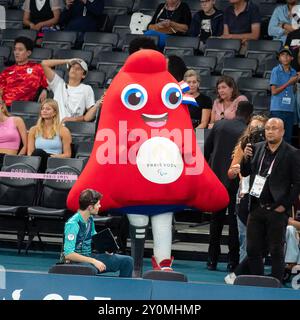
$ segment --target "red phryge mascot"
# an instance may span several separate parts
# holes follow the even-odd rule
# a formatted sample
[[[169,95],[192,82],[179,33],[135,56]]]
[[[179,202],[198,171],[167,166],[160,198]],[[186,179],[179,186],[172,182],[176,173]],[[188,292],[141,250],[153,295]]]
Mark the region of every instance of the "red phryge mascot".
[[[130,233],[132,241],[131,250],[134,261],[134,276],[141,277],[145,237],[149,219],[151,219],[154,243],[154,254],[152,261],[154,269],[163,270],[172,270],[171,244],[172,240],[172,216],[175,211],[184,207],[191,207],[210,212],[221,210],[228,205],[228,195],[226,190],[206,163],[197,143],[181,86],[167,70],[167,61],[161,53],[151,50],[140,50],[130,56],[107,90],[103,105],[98,129],[92,153],[85,168],[69,194],[67,203],[70,209],[77,210],[79,194],[83,189],[92,188],[103,194],[102,211],[116,208],[120,212],[127,214],[130,224]]]

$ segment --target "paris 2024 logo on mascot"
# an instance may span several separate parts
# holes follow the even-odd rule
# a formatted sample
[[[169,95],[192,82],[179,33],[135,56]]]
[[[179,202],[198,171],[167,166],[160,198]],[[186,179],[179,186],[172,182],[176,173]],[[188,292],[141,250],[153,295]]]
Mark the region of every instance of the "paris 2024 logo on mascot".
[[[171,244],[172,238],[171,233],[172,215],[176,208],[191,207],[204,211],[214,212],[226,207],[229,199],[225,188],[208,166],[197,143],[185,99],[182,87],[168,71],[166,59],[161,53],[151,50],[140,50],[130,56],[111,84],[105,96],[93,150],[86,166],[68,196],[68,207],[74,211],[78,210],[78,201],[80,193],[83,189],[92,188],[102,193],[101,210],[118,209],[128,215],[132,242],[131,248],[135,263],[136,276],[141,275],[141,262],[147,225],[151,217],[154,242],[154,255],[152,260],[154,269],[163,270],[172,270]]]

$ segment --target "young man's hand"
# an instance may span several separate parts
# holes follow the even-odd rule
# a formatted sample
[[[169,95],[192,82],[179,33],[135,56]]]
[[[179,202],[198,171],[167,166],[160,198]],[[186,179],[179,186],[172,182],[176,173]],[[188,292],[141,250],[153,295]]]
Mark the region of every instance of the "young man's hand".
[[[100,272],[104,272],[106,269],[106,265],[100,261],[95,259],[94,258],[93,264]]]

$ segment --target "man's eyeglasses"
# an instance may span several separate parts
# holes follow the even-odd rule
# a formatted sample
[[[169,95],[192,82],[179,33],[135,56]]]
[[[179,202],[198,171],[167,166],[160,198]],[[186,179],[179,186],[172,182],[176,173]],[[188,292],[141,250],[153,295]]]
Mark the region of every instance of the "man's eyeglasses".
[[[225,117],[225,116],[224,112],[221,112],[220,115],[221,119],[224,119]]]

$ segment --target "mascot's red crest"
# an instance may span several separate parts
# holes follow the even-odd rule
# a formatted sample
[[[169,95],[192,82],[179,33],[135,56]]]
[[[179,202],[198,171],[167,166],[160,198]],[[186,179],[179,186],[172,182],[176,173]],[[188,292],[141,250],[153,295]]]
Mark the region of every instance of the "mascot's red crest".
[[[165,57],[159,52],[151,50],[140,50],[129,57],[123,67],[114,79],[106,93],[96,138],[90,158],[84,170],[70,192],[68,198],[68,207],[74,211],[78,209],[79,194],[83,189],[92,188],[102,193],[101,210],[140,205],[185,205],[197,208],[203,211],[217,211],[228,205],[228,195],[226,190],[206,163],[197,144],[187,107],[182,104],[183,96],[180,85],[168,71]]]

